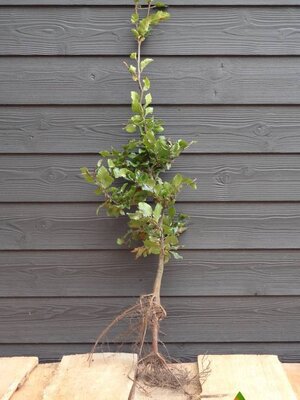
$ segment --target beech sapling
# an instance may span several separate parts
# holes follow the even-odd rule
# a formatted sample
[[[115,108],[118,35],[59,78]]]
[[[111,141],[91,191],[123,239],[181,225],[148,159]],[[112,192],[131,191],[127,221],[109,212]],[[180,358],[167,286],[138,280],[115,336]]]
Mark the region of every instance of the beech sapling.
[[[139,354],[140,375],[148,385],[168,386],[175,388],[182,387],[183,378],[170,370],[165,358],[159,351],[159,332],[160,324],[167,314],[161,303],[161,284],[165,266],[171,258],[180,259],[178,251],[180,248],[179,237],[187,228],[187,216],[177,211],[175,205],[177,196],[185,185],[196,189],[195,180],[178,174],[167,180],[164,173],[170,170],[174,161],[191,144],[182,139],[174,141],[164,135],[163,122],[155,117],[152,102],[151,83],[147,73],[148,66],[153,62],[153,58],[142,58],[141,53],[142,46],[155,26],[167,20],[170,16],[165,5],[161,2],[134,0],[134,11],[131,17],[132,33],[136,43],[136,50],[130,54],[130,61],[124,63],[137,89],[131,92],[131,106],[132,114],[124,129],[128,134],[133,136],[121,150],[112,149],[99,152],[101,156],[94,171],[84,168],[80,169],[86,181],[97,186],[96,194],[104,197],[97,213],[104,207],[109,217],[127,216],[128,220],[128,229],[124,236],[117,239],[117,243],[122,246],[127,245],[137,258],[157,255],[157,270],[152,292],[141,296],[137,303],[117,316],[99,336],[95,346],[104,339],[114,325],[125,319],[138,321],[135,327],[137,350]],[[151,350],[147,353],[144,346],[149,332],[151,339]]]

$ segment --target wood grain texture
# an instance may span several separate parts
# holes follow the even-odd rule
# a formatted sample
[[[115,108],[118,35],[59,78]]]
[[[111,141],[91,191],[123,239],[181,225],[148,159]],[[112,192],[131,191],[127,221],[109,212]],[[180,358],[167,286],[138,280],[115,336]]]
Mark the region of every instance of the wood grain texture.
[[[155,110],[156,115],[165,121],[165,134],[175,140],[183,137],[196,142],[185,152],[211,153],[300,153],[300,106],[236,106],[158,106]],[[130,116],[130,109],[126,106],[46,106],[42,107],[36,106],[19,107],[9,106],[0,108],[0,153],[94,153],[98,150],[112,146],[118,147],[126,143],[128,136],[122,128]]]
[[[299,400],[300,396],[300,364],[298,363],[293,363],[295,364],[289,363],[291,364],[285,364],[283,365],[284,369],[293,388],[295,392],[298,397]]]
[[[206,203],[200,204],[188,203],[178,205],[178,210],[190,215],[189,229],[182,237],[181,243],[188,249],[300,249],[300,203],[222,203]],[[57,204],[53,203],[37,204],[23,204],[1,204],[0,209],[0,250],[74,249],[83,250],[120,248],[116,243],[116,238],[124,234],[127,228],[126,218],[115,219],[104,216],[95,217],[95,204]]]
[[[64,356],[59,364],[57,371],[53,379],[44,391],[43,400],[78,400],[82,399],[97,400],[103,399],[120,400],[128,400],[133,385],[137,367],[138,354],[120,353],[108,353],[102,354],[93,354],[93,361],[91,364],[88,359],[88,354]]]
[[[178,207],[192,216],[189,229],[182,237],[184,261],[170,263],[163,286],[164,300],[171,318],[163,328],[171,355],[187,361],[202,353],[256,353],[279,354],[283,361],[300,362],[299,321],[300,301],[300,191],[299,180],[300,127],[299,0],[170,0],[172,19],[155,31],[144,52],[155,56],[155,63],[149,67],[156,115],[166,121],[166,135],[175,140],[182,137],[197,141],[175,165],[175,169],[198,178],[199,188],[197,192],[185,191]],[[38,355],[44,360],[56,360],[63,354],[88,352],[98,333],[120,309],[132,303],[141,290],[147,293],[154,271],[154,257],[137,264],[128,251],[116,245],[115,239],[126,231],[126,221],[95,216],[96,200],[92,188],[81,180],[77,169],[83,165],[94,165],[97,150],[124,144],[128,137],[121,129],[130,114],[128,92],[134,88],[122,63],[134,44],[129,33],[128,17],[132,9],[132,0],[0,0],[0,186],[0,355]]]
[[[207,355],[211,362],[211,373],[208,377],[203,387],[203,398],[217,398],[234,399],[239,390],[245,399],[268,400],[297,400],[296,396],[294,392],[282,365],[276,355],[253,355],[237,354],[235,355]],[[198,355],[199,374],[203,367],[203,355]]]
[[[300,54],[300,43],[298,37],[298,23],[300,16],[300,8],[283,7],[279,8],[271,7],[197,7],[187,7],[170,8],[172,19],[154,31],[150,41],[146,43],[143,49],[144,53],[155,55],[256,55],[291,55]],[[134,45],[130,29],[130,16],[132,8],[104,7],[46,7],[6,7],[1,10],[0,19],[0,55],[126,55],[131,52]]]
[[[41,400],[43,397],[43,393],[45,389],[49,384],[52,380],[58,366],[58,363],[51,363],[49,364],[41,364],[37,365],[23,385],[15,392],[11,399],[12,400]]]
[[[281,342],[297,341],[299,337],[298,329],[300,321],[300,297],[269,297],[231,297],[226,298],[214,297],[168,297],[161,300],[168,311],[168,319],[162,322],[162,330],[165,334],[164,339],[165,343],[172,342]],[[74,343],[93,343],[98,334],[118,313],[136,302],[134,298],[46,298],[30,299],[0,299],[1,328],[0,335],[0,343],[61,343],[65,342]],[[111,343],[127,327],[121,322],[110,337]]]
[[[154,103],[162,104],[300,104],[300,65],[298,57],[191,57],[188,61],[183,57],[157,57],[156,62],[149,65],[149,77],[153,79],[153,89]],[[25,58],[12,56],[0,58],[0,84],[2,89],[0,93],[0,105],[27,104],[128,104],[129,100],[128,93],[134,87],[128,78],[128,73],[123,66],[121,57],[44,57],[40,56]]]
[[[171,179],[175,173],[181,173],[197,180],[198,188],[194,190],[185,188],[179,196],[179,201],[300,201],[300,167],[298,155],[231,155],[191,155],[184,155],[174,162],[172,170],[164,175],[166,179]],[[17,155],[1,156],[0,175],[0,181],[2,189],[0,196],[0,202],[61,202],[100,201],[101,197],[95,195],[94,191],[96,187],[86,183],[80,174],[80,167],[85,166],[94,169],[99,157],[95,156],[69,155],[29,155],[23,156]]]
[[[141,293],[150,292],[156,268],[156,258],[152,257],[138,261],[126,250],[121,251],[90,251],[86,252],[70,251],[36,251],[0,252],[0,297],[64,297],[113,296],[117,293],[121,296],[137,296]],[[292,295],[300,295],[300,251],[296,250],[283,251],[279,250],[269,251],[192,251],[184,250],[180,252],[184,259],[180,261],[171,260],[167,266],[162,288],[162,293],[167,296],[223,296]]]
[[[0,400],[10,400],[14,393],[26,380],[30,374],[33,369],[37,366],[38,362],[38,357],[10,357],[6,358],[1,356],[0,361],[0,374],[1,378],[0,385]]]
[[[239,343],[235,342],[227,343],[222,342],[216,343],[168,343],[167,348],[171,356],[181,361],[187,362],[196,361],[197,355],[206,353],[209,354],[277,354],[282,362],[295,362],[300,359],[300,346],[299,342],[283,342],[279,343],[269,342],[255,342]],[[51,362],[60,360],[63,355],[86,353],[91,350],[91,343],[55,343],[47,344],[43,343],[35,344],[20,343],[18,344],[0,344],[0,354],[4,356],[21,355],[37,355],[41,362]],[[112,344],[109,346],[103,346],[103,351],[120,351],[120,346],[117,344]],[[121,349],[124,351],[132,351],[132,347],[128,344]],[[161,352],[165,352],[165,348],[161,348]]]

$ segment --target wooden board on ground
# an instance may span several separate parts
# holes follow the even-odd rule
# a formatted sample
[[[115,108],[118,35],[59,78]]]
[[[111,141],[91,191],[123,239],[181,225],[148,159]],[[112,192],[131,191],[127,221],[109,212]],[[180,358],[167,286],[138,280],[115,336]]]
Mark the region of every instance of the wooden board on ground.
[[[43,400],[80,400],[85,399],[94,400],[127,400],[132,386],[137,364],[137,355],[124,353],[104,353],[100,354],[94,354],[92,363],[89,367],[88,354],[78,355],[64,356],[51,383],[45,390]]]
[[[52,379],[56,370],[58,366],[58,363],[50,363],[48,364],[41,364],[36,367],[31,373],[21,388],[14,393],[11,400],[42,400],[43,396],[44,390],[48,385]]]
[[[300,363],[286,363],[288,364],[283,364],[284,369],[293,388],[299,400],[300,400]]]
[[[35,368],[38,363],[38,357],[5,357],[0,359],[0,400],[10,400],[13,394],[23,383],[27,378],[31,371]]]
[[[134,400],[187,400],[187,395],[182,391],[174,390],[162,388],[153,388],[143,385],[138,379],[134,395]],[[196,399],[200,396],[201,392],[201,388],[199,380],[198,367],[198,363],[185,363],[181,364],[178,364],[178,368],[187,370],[191,378],[195,377],[192,382],[188,385],[184,387],[185,391],[190,394]]]
[[[211,362],[211,373],[203,387],[203,399],[209,398],[210,400],[223,398],[221,400],[233,400],[240,391],[246,400],[298,400],[291,386],[283,368],[277,356],[269,355],[213,355],[208,357]],[[198,356],[198,363],[200,369],[202,356]]]

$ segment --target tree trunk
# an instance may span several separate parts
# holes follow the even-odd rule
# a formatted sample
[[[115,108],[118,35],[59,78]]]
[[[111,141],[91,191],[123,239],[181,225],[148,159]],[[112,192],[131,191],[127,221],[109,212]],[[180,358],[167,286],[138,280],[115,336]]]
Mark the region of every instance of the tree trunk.
[[[162,242],[157,271],[155,280],[153,288],[154,301],[159,307],[161,304],[161,297],[160,299],[161,287],[162,279],[164,271],[164,246],[163,242]],[[154,319],[152,323],[152,351],[157,354],[158,354],[159,326],[160,328],[160,318],[156,316],[152,319]]]

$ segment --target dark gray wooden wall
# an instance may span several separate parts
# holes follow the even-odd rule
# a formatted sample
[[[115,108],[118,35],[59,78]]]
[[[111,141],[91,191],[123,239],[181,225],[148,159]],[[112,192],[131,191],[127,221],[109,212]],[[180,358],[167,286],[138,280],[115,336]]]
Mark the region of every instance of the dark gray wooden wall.
[[[158,115],[166,121],[168,136],[197,141],[175,165],[174,169],[198,178],[198,191],[181,194],[179,208],[191,215],[190,230],[182,237],[185,245],[183,262],[171,262],[166,272],[163,292],[170,319],[163,327],[170,352],[174,356],[189,359],[199,353],[278,353],[283,360],[300,361],[300,32],[300,9],[298,0],[173,0],[170,9],[173,19],[158,28],[145,46],[145,54],[155,55],[155,62],[149,68]],[[154,259],[145,260],[142,266],[115,244],[116,235],[124,231],[125,223],[103,216],[95,218],[96,199],[91,188],[80,178],[79,167],[94,165],[98,150],[123,143],[127,138],[121,127],[129,115],[129,91],[133,87],[121,62],[135,46],[129,34],[130,0],[0,0],[0,185],[0,355],[37,354],[44,360],[55,359],[66,353],[88,351],[98,332],[119,310],[131,303],[140,292],[150,291]]]

